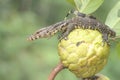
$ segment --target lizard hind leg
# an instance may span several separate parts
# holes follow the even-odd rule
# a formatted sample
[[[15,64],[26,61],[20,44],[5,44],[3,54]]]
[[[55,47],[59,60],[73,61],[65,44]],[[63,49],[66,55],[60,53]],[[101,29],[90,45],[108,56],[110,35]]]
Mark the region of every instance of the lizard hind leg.
[[[75,29],[75,24],[70,23],[70,24],[66,26],[67,28],[61,35],[59,39],[59,40],[63,39],[67,40],[68,38],[67,37],[71,31]]]
[[[73,14],[74,11],[72,10],[70,10],[66,15],[64,19],[65,21],[69,15],[72,14]]]
[[[92,19],[96,19],[97,18],[91,15],[87,15],[78,11],[79,10],[70,10],[67,14],[65,18],[63,19],[66,20],[69,15],[72,14],[73,14],[79,17],[86,17],[86,16]]]
[[[70,10],[67,14],[65,18],[63,19],[66,20],[69,15],[72,14],[77,15],[75,16],[85,17],[87,15],[83,13],[78,12],[80,11],[74,10]]]
[[[91,15],[88,15],[80,12],[76,10],[76,11],[73,12],[73,14],[77,15],[75,16],[84,17],[88,17],[92,19],[96,19],[97,18]]]

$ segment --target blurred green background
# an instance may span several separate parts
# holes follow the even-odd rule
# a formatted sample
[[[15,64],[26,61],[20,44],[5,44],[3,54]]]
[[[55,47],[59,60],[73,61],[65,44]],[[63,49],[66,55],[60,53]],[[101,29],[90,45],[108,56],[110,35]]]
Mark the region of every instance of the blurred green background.
[[[68,12],[69,10],[73,9],[73,6],[69,4],[66,0],[0,0],[0,80],[47,80],[49,74],[54,67],[58,64],[59,60],[59,58],[57,50],[57,46],[58,42],[57,35],[51,38],[47,39],[41,39],[31,42],[30,42],[26,40],[28,36],[38,29],[57,22],[63,20],[65,16]],[[112,43],[110,55],[108,63],[105,68],[101,71],[101,73],[106,75],[112,80],[119,80],[120,78],[120,56],[116,53],[120,53],[115,50],[117,42],[116,44]],[[104,22],[108,13],[111,9],[119,0],[105,0],[101,7],[94,13],[92,14],[95,16],[103,22]],[[73,74],[67,70],[63,70],[57,75],[56,80],[77,80],[77,79],[74,74]]]

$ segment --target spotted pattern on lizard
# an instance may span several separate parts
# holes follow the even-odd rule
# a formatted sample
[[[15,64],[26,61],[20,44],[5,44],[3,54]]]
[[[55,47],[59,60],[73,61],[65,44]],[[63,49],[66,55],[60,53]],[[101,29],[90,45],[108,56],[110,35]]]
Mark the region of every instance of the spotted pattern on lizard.
[[[37,31],[28,38],[28,40],[34,40],[40,38],[45,38],[50,37],[54,35],[58,32],[62,32],[62,34],[61,38],[63,38],[67,37],[67,36],[72,30],[80,28],[84,29],[88,29],[97,30],[101,33],[102,33],[103,41],[108,41],[108,37],[115,37],[116,35],[116,33],[106,25],[97,20],[95,17],[84,14],[77,11],[77,12],[74,13],[78,15],[74,17],[66,20],[64,20],[54,24],[47,27],[42,28]]]

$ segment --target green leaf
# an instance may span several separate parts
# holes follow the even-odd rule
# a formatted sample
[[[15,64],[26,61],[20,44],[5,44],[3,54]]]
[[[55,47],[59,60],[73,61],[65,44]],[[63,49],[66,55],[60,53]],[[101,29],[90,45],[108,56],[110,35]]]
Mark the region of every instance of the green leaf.
[[[68,2],[74,6],[75,6],[75,4],[74,0],[67,0]]]
[[[117,35],[120,35],[120,1],[118,1],[118,3],[112,8],[107,17],[106,20],[105,24],[109,26],[115,31]]]
[[[99,8],[101,4],[102,4],[104,0],[96,0],[98,1],[94,0],[74,0],[75,4],[77,8],[80,12],[88,14],[92,13]]]
[[[120,43],[118,43],[116,47],[116,50],[119,56],[120,56]]]

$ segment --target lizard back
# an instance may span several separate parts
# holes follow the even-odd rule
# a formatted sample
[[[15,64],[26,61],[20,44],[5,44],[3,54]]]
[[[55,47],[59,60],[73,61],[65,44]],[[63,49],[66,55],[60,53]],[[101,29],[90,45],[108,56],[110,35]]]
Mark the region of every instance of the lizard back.
[[[103,35],[105,34],[110,37],[115,37],[116,35],[116,33],[106,25],[95,19],[94,17],[85,15],[86,16],[77,16],[70,19],[64,20],[52,25],[51,25],[47,27],[42,28],[37,31],[28,38],[28,40],[34,40],[40,38],[44,38],[53,36],[54,34],[60,31],[63,31],[65,33],[69,28],[69,32],[66,34],[68,35],[70,31],[71,31],[76,28],[88,29],[97,30],[103,34]],[[72,24],[71,26],[67,26],[71,24]]]

